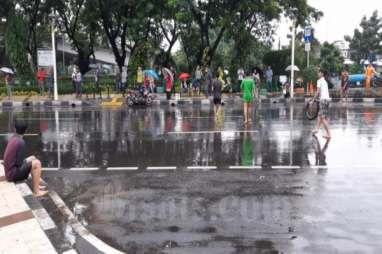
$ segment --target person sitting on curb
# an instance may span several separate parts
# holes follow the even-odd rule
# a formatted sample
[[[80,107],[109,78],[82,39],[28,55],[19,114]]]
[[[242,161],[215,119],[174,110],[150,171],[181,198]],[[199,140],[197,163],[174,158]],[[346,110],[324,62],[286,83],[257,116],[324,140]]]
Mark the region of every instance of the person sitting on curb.
[[[43,188],[40,185],[41,167],[41,163],[35,156],[31,156],[25,159],[26,145],[23,137],[28,127],[26,122],[21,120],[15,119],[15,129],[16,133],[12,136],[8,142],[4,155],[4,168],[7,181],[12,182],[16,182],[26,180],[31,173],[32,177],[33,189],[34,196],[39,197],[43,196],[48,193],[39,188]]]

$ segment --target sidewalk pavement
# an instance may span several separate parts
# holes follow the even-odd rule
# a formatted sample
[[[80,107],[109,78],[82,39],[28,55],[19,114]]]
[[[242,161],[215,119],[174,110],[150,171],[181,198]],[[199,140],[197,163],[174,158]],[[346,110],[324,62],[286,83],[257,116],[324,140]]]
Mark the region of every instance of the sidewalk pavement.
[[[43,254],[57,253],[55,249],[34,215],[34,214],[25,201],[14,183],[7,182],[5,178],[3,165],[1,163],[0,168],[0,246],[0,254],[38,254],[45,253]]]

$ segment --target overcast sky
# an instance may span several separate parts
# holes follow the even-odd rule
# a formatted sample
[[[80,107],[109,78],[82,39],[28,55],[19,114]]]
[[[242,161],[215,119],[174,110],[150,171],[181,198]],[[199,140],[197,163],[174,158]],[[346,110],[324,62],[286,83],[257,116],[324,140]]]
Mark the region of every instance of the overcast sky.
[[[307,0],[308,4],[322,11],[324,15],[322,19],[317,23],[313,24],[315,31],[316,38],[321,42],[326,41],[332,42],[338,40],[343,40],[345,35],[353,35],[354,28],[358,27],[363,16],[370,17],[374,10],[378,10],[379,16],[382,16],[382,0]],[[285,23],[279,26],[278,32],[275,38],[275,44],[277,47],[278,41],[280,37],[282,46],[283,45],[290,43],[286,37],[289,30],[287,25]]]

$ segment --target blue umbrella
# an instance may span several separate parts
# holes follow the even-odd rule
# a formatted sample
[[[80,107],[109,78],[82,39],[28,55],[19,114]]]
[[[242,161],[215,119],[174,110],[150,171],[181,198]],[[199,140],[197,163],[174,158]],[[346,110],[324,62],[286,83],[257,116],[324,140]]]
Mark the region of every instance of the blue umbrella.
[[[159,75],[157,74],[155,70],[151,69],[149,70],[145,70],[144,73],[147,77],[148,76],[152,77],[156,79],[159,79]]]

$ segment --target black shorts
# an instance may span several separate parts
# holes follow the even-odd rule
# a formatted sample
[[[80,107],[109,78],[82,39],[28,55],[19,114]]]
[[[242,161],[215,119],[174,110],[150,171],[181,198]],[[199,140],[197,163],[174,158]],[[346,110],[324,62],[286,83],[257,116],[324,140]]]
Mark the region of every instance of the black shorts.
[[[16,169],[16,173],[14,175],[12,179],[12,181],[16,182],[17,181],[22,181],[27,179],[28,178],[32,168],[32,162],[27,162],[25,159],[21,167]]]
[[[221,98],[214,98],[213,101],[214,105],[221,105]]]

